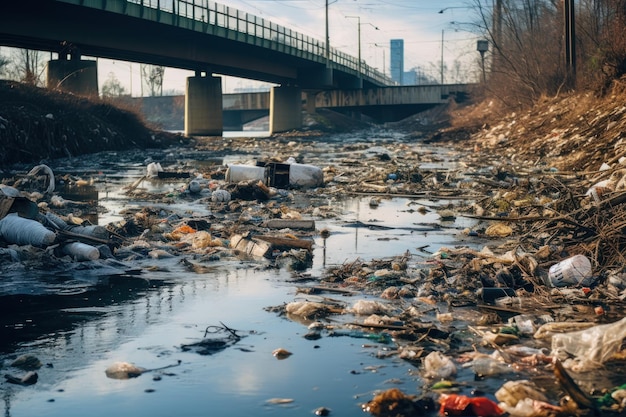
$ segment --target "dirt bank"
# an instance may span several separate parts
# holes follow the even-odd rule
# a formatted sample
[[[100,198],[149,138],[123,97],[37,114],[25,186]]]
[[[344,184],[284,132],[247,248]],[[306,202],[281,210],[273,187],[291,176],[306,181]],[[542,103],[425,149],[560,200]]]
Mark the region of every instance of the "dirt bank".
[[[419,139],[454,147],[473,148],[483,155],[498,155],[500,161],[526,167],[548,166],[567,171],[586,171],[599,169],[603,162],[614,163],[626,154],[623,138],[626,127],[626,107],[620,105],[626,97],[622,81],[616,81],[612,94],[600,98],[591,93],[570,93],[551,98],[546,98],[527,111],[503,114],[489,101],[462,107],[452,106],[436,108],[395,123],[387,124],[391,128],[407,132]],[[4,145],[4,151],[0,156],[0,167],[22,162],[31,163],[58,157],[73,156],[107,150],[121,150],[137,148],[157,148],[188,140],[181,136],[160,131],[146,122],[138,113],[121,109],[102,101],[92,101],[69,94],[51,91],[8,81],[0,81],[0,140]],[[305,117],[303,132],[290,132],[280,136],[309,136],[331,132],[341,132],[369,127],[367,121],[357,121],[333,112],[321,109],[316,115]]]
[[[0,155],[0,167],[18,163],[31,163],[47,159],[79,155],[107,150],[122,150],[136,148],[159,148],[180,141],[181,137],[156,130],[146,125],[136,113],[125,111],[101,101],[93,101],[70,94],[47,90],[9,81],[0,81],[0,141],[3,145],[3,151]]]
[[[601,97],[590,92],[570,93],[543,99],[528,110],[500,115],[492,102],[485,102],[451,112],[451,125],[431,137],[431,141],[440,141],[450,146],[468,147],[468,143],[482,154],[498,155],[501,161],[528,168],[547,166],[564,171],[598,171],[604,162],[612,166],[625,155],[624,133],[626,129],[626,108],[623,104],[626,98],[625,80],[616,80],[611,93]]]

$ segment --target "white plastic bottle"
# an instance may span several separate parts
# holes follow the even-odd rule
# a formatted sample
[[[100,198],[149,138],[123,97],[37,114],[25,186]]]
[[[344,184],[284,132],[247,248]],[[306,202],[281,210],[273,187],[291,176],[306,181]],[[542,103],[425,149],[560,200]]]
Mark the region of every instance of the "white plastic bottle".
[[[589,286],[593,281],[592,276],[592,267],[588,258],[581,254],[579,254],[566,259],[550,267],[548,274],[548,281],[551,286],[556,287],[575,285]]]

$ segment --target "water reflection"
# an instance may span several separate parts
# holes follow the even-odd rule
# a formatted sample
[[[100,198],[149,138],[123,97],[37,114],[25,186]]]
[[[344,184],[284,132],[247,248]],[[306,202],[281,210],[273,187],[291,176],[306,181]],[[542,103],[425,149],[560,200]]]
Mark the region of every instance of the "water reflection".
[[[0,352],[4,358],[27,352],[36,354],[42,362],[53,365],[39,370],[39,383],[29,388],[1,385],[5,402],[5,416],[45,415],[50,417],[132,415],[174,416],[270,414],[280,416],[304,415],[323,405],[339,416],[363,415],[358,404],[371,398],[372,389],[390,388],[381,381],[392,380],[414,386],[416,380],[405,361],[377,359],[375,348],[364,346],[361,340],[327,337],[312,342],[304,338],[306,327],[266,311],[265,307],[280,305],[297,297],[290,272],[283,269],[266,270],[252,263],[220,264],[203,273],[191,273],[174,260],[148,260],[138,265],[142,273],[109,275],[75,270],[31,278],[46,285],[41,293],[19,292],[0,295]],[[431,253],[454,242],[455,236],[467,223],[461,217],[433,231],[440,218],[433,207],[446,202],[402,198],[382,200],[376,208],[369,204],[370,197],[327,198],[321,203],[339,211],[339,218],[318,220],[315,228],[329,230],[329,237],[317,236],[310,275],[321,276],[325,267],[360,259],[394,256],[408,252],[416,256],[429,256],[417,249],[426,246]],[[122,188],[142,176],[148,152],[99,157],[65,165],[66,172],[79,172],[94,183],[79,190],[69,187],[62,192],[67,200],[95,202],[106,209],[91,223],[105,224],[118,218],[124,207],[147,205],[154,206],[154,202],[127,201]],[[180,346],[201,340],[206,326],[221,322],[248,335],[235,345],[209,356],[183,351]],[[155,379],[149,374],[130,380],[111,380],[103,371],[115,361],[126,361],[149,369],[168,365],[181,359],[181,365]],[[162,207],[183,213],[211,214],[206,205],[188,201]],[[141,185],[149,191],[165,193],[183,186],[184,182],[146,182]],[[216,155],[182,154],[176,156],[193,165]],[[270,352],[281,347],[295,353],[287,360],[277,361]],[[293,403],[283,406],[267,405],[267,398],[293,398]],[[304,206],[320,203],[312,196],[296,196]],[[238,159],[241,155],[224,155],[221,162]],[[349,304],[355,297],[344,297],[340,300]],[[426,211],[416,211],[418,205],[430,208]],[[72,292],[60,291],[71,283]],[[349,143],[363,138],[345,137]]]
[[[64,187],[57,191],[60,196],[66,200],[70,200],[74,202],[82,203],[80,211],[74,214],[91,223],[91,224],[98,225],[98,212],[97,208],[99,203],[99,193],[96,187],[93,185],[84,184],[78,185],[65,184]]]

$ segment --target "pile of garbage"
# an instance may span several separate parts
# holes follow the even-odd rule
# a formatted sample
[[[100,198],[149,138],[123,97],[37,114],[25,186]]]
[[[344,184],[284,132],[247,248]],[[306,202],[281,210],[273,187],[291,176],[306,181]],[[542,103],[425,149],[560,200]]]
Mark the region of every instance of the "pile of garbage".
[[[316,229],[316,219],[338,216],[337,210],[320,202],[346,195],[367,196],[372,207],[394,197],[432,199],[432,207],[421,204],[414,210],[437,211],[441,220],[463,217],[474,221],[472,226],[458,232],[459,241],[472,244],[440,248],[432,254],[426,246],[388,259],[354,260],[328,267],[320,277],[308,277],[295,300],[268,309],[309,327],[305,338],[336,337],[358,338],[379,347],[377,356],[407,361],[417,370],[425,385],[418,396],[395,389],[379,393],[362,408],[376,416],[409,415],[437,410],[448,415],[484,415],[544,416],[622,413],[626,407],[626,389],[619,379],[624,369],[626,275],[624,271],[623,204],[626,198],[622,180],[625,168],[619,163],[586,173],[561,172],[548,166],[528,169],[488,162],[471,153],[462,163],[447,164],[455,156],[440,152],[419,152],[412,145],[391,139],[383,144],[346,144],[330,158],[324,144],[288,142],[273,155],[248,163],[213,166],[204,170],[165,170],[156,162],[147,163],[146,174],[124,189],[129,199],[151,203],[124,210],[124,220],[104,226],[90,225],[73,214],[73,202],[63,201],[54,192],[52,171],[44,166],[36,167],[27,178],[46,178],[42,193],[26,192],[26,178],[2,187],[0,235],[13,262],[23,259],[24,253],[39,253],[64,262],[97,262],[104,258],[133,262],[140,260],[179,262],[190,271],[204,274],[214,262],[245,259],[269,268],[286,266],[297,273],[311,267],[315,236],[333,240],[333,231]],[[171,181],[186,184],[175,192],[154,193],[142,187],[144,181]],[[492,379],[508,381],[492,391],[476,395],[466,373],[473,374],[477,382]],[[209,208],[209,214],[176,211],[168,207],[176,201]],[[600,368],[612,377],[600,385],[597,380],[583,377]],[[296,193],[306,194],[312,204],[298,207]],[[260,146],[250,140],[232,151]],[[233,146],[234,140],[212,146]]]
[[[191,178],[188,173],[165,172],[158,163],[150,163],[146,168],[146,174],[125,189],[135,199],[146,198],[156,204],[165,197],[140,190],[140,183],[149,178],[157,181],[183,178],[186,183],[177,198],[208,206],[221,218],[219,224],[211,224],[216,215],[205,216],[192,213],[188,216],[181,216],[180,212],[152,206],[129,209],[124,214],[124,220],[104,225],[95,225],[77,215],[89,203],[67,200],[55,192],[55,175],[47,165],[36,166],[26,175],[15,180],[12,185],[0,184],[0,240],[3,244],[0,253],[6,261],[1,264],[6,268],[14,268],[14,264],[28,264],[32,268],[49,269],[52,265],[64,269],[68,263],[86,262],[96,264],[108,259],[129,263],[144,259],[154,260],[183,257],[183,264],[191,270],[202,272],[203,268],[194,262],[196,258],[201,263],[230,258],[251,260],[298,269],[309,267],[312,261],[313,236],[316,232],[315,221],[287,206],[292,194],[284,188],[279,189],[266,184],[279,184],[285,187],[310,187],[322,185],[323,175],[318,167],[295,163],[271,164],[263,167],[238,165],[226,167],[226,180],[204,180],[201,175]],[[73,178],[74,183],[82,183],[83,179]]]
[[[110,256],[113,249],[119,245],[120,240],[111,235],[104,226],[86,224],[78,217],[70,216],[64,219],[56,215],[51,208],[64,206],[68,203],[57,195],[54,195],[55,185],[54,172],[44,164],[35,167],[23,178],[16,183],[17,186],[38,182],[38,178],[43,177],[48,186],[42,191],[21,191],[14,187],[4,184],[0,184],[0,237],[7,247],[0,248],[0,252],[4,258],[14,262],[22,260],[26,261],[43,257],[60,259],[67,257],[77,261],[91,261]]]

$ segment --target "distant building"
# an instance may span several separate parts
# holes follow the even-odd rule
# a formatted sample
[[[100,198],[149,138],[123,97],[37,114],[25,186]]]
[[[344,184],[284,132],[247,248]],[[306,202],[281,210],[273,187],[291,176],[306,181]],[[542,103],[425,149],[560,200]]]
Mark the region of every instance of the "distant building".
[[[408,71],[403,73],[403,85],[417,85],[418,83],[418,79],[417,72],[414,70],[410,70]]]
[[[390,61],[391,79],[400,85],[404,84],[404,39],[391,39],[390,42]]]

